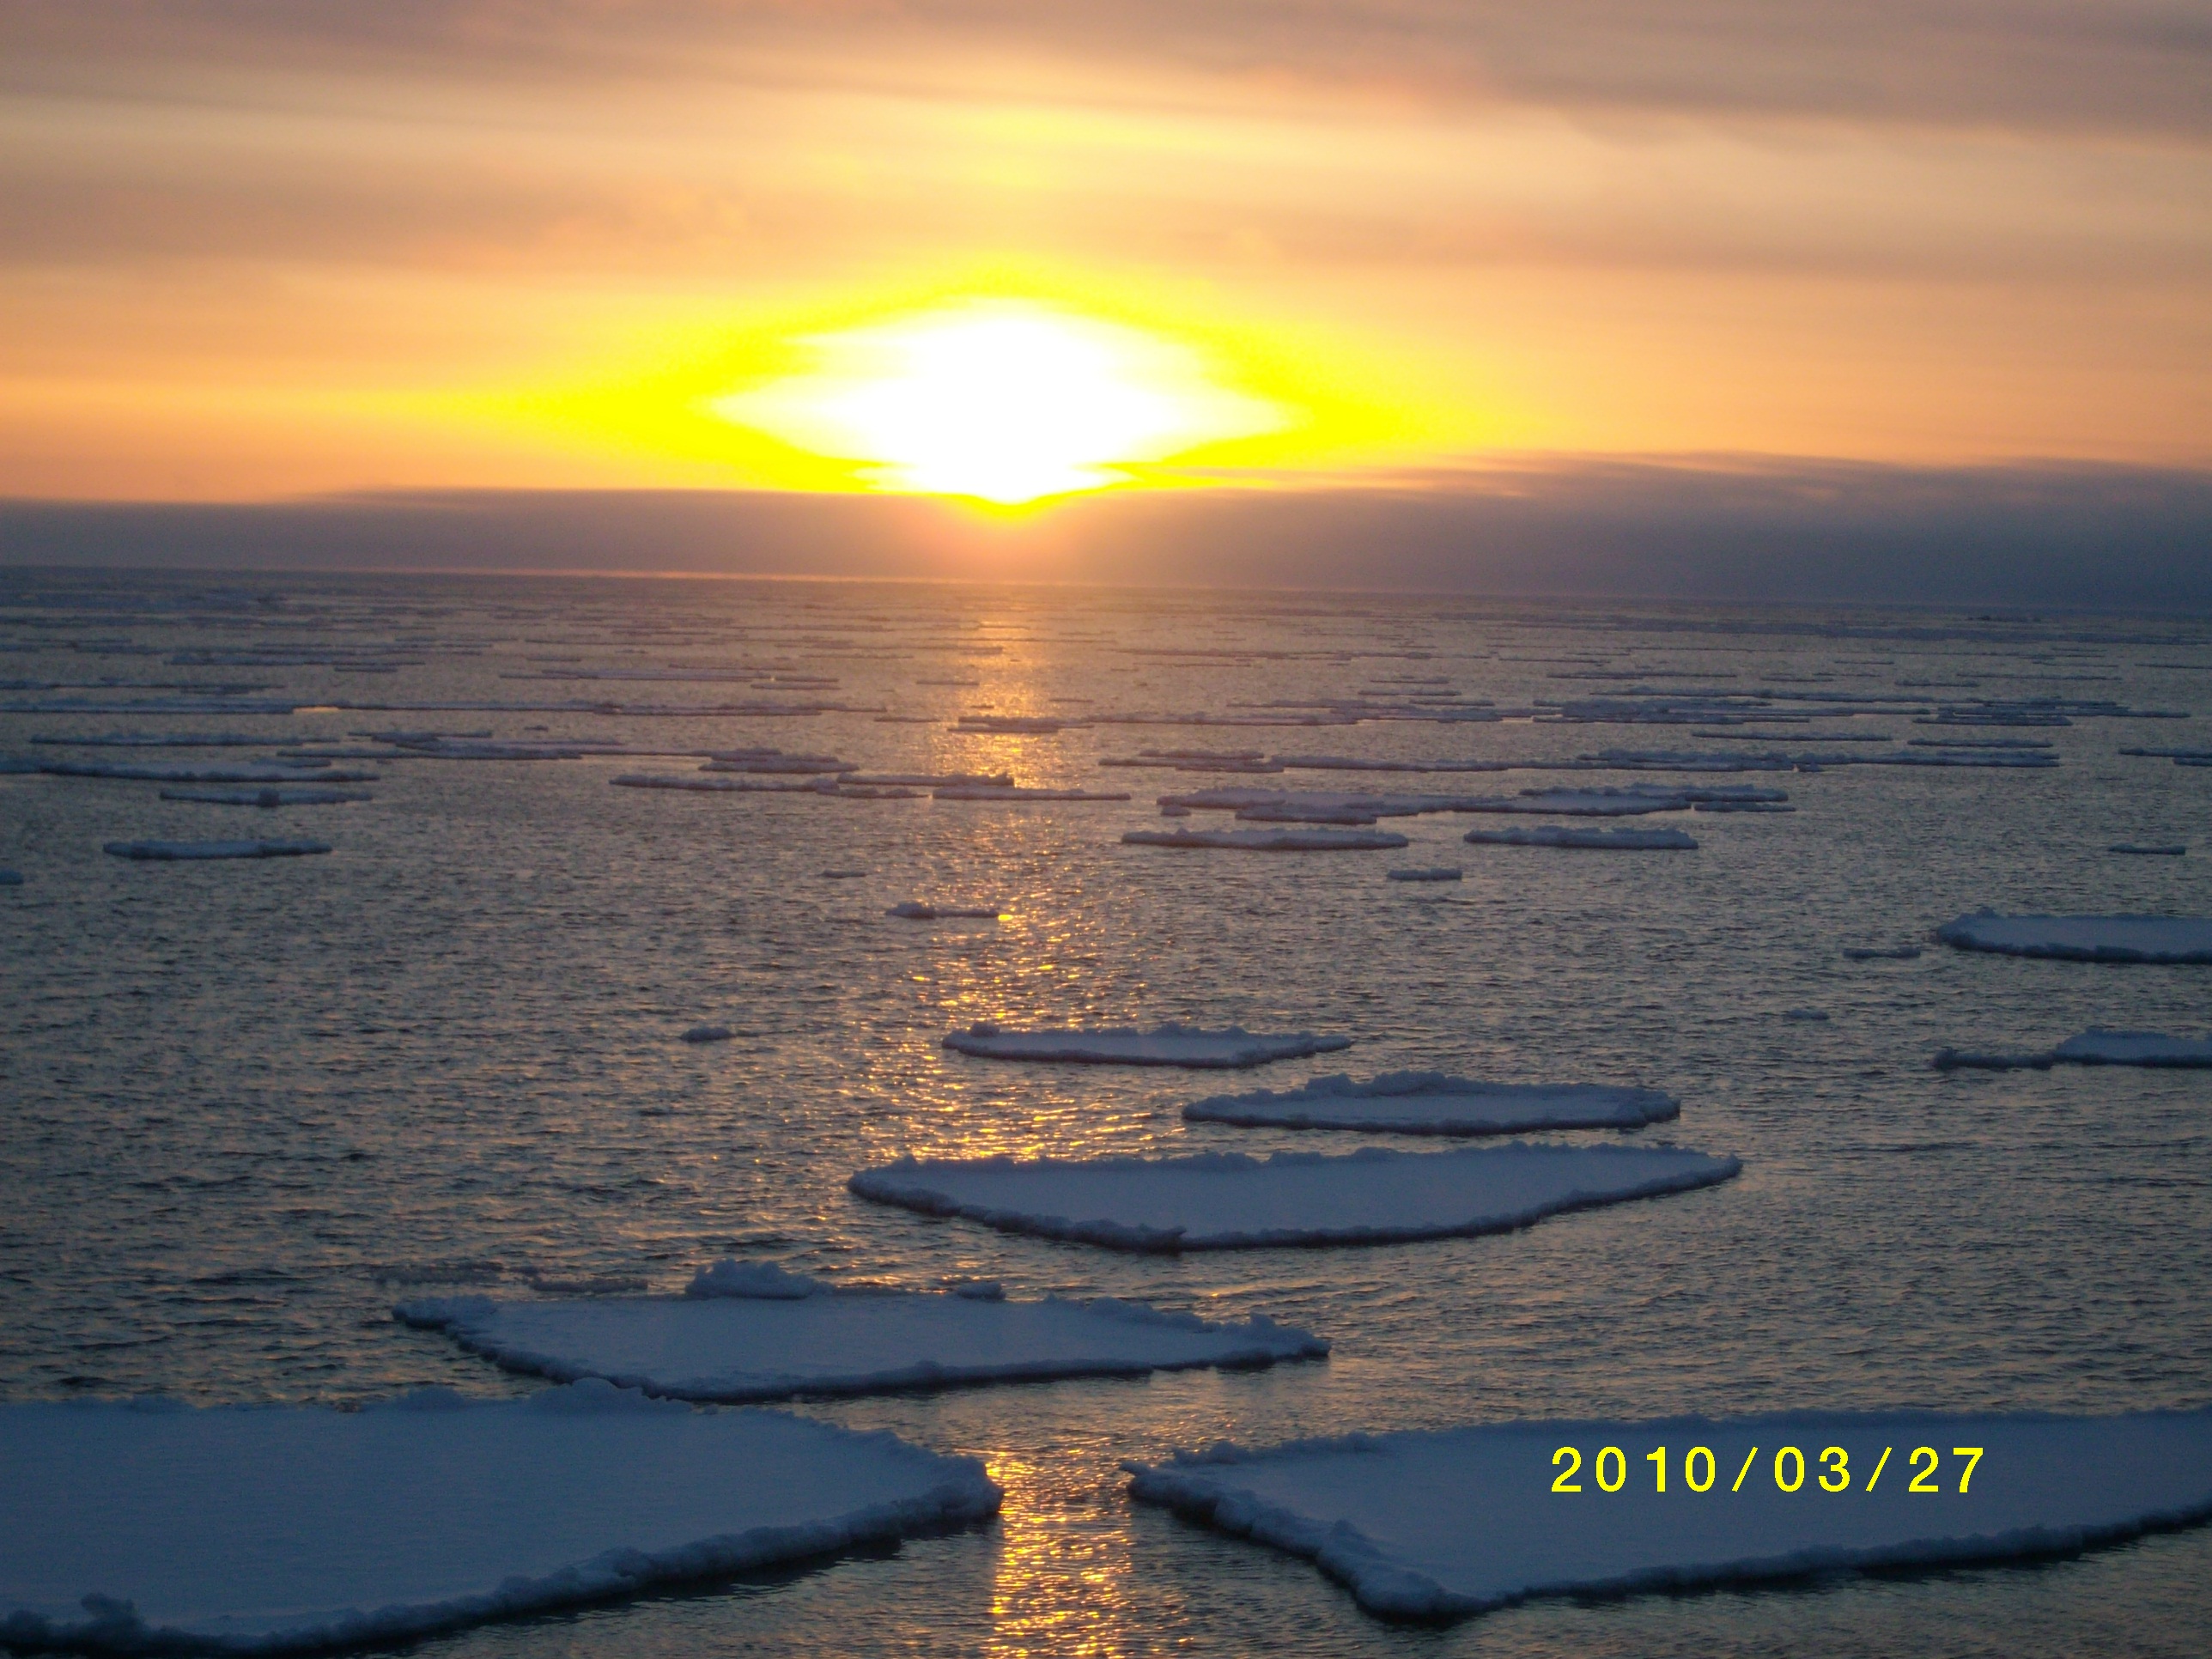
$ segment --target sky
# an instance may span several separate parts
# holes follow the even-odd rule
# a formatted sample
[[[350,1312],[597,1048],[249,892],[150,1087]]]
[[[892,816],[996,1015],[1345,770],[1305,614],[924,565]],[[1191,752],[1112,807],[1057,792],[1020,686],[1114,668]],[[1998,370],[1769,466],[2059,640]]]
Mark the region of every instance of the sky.
[[[1171,510],[1219,526],[1223,492],[1340,500],[1385,526],[1528,490],[1617,504],[1620,469],[1706,485],[1723,519],[1745,487],[1880,489],[1905,505],[1950,489],[1927,526],[2031,485],[2107,508],[2154,488],[2166,508],[2202,512],[2212,430],[2212,15],[2192,0],[387,0],[371,7],[264,0],[0,0],[0,496],[21,502],[263,504],[401,492],[417,504],[472,490],[950,495],[1048,515],[1089,492],[1193,496]]]

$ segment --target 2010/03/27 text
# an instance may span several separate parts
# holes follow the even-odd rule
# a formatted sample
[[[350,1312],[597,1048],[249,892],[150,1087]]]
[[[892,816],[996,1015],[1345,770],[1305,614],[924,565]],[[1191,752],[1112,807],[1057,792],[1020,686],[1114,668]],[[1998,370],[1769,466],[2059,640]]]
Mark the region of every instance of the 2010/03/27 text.
[[[1812,1455],[1810,1482],[1807,1452],[1796,1446],[1783,1446],[1771,1453],[1771,1473],[1776,1488],[1786,1493],[1815,1490],[1838,1495],[1851,1491],[1873,1492],[1896,1448],[1884,1446],[1863,1485],[1856,1484],[1847,1449],[1830,1444]],[[1907,1492],[1924,1494],[1968,1493],[1974,1469],[1984,1452],[1981,1447],[1952,1447],[1951,1457],[1964,1460],[1954,1487],[1942,1483],[1942,1457],[1935,1447],[1921,1446],[1910,1450]],[[1720,1489],[1740,1493],[1760,1462],[1761,1448],[1753,1445],[1725,1489],[1716,1486],[1722,1469],[1711,1449],[1701,1445],[1690,1448],[1680,1462],[1678,1490],[1700,1494]],[[1620,1492],[1629,1484],[1628,1458],[1620,1447],[1608,1445],[1599,1449],[1588,1466],[1598,1492]],[[1590,1490],[1580,1480],[1585,1468],[1583,1452],[1571,1445],[1560,1447],[1553,1454],[1552,1465],[1559,1471],[1550,1487],[1555,1493],[1573,1494]],[[1669,1492],[1670,1449],[1662,1445],[1643,1456],[1655,1493]]]

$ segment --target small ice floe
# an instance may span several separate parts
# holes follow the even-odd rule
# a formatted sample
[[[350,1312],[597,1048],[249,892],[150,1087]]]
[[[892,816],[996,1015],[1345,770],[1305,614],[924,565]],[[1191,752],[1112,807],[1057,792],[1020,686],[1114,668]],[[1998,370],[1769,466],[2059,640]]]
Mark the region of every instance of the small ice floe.
[[[1632,786],[1590,789],[1535,788],[1509,797],[1469,797],[1462,802],[1457,810],[1469,812],[1590,817],[1629,816],[1688,810],[1694,801],[1686,791]],[[1784,799],[1781,791],[1770,792],[1773,799]]]
[[[823,879],[840,880],[865,878],[870,872],[864,870],[843,869],[829,869],[819,872],[819,878]]]
[[[1470,844],[1540,847],[1589,850],[1698,850],[1699,843],[1687,833],[1676,829],[1606,829],[1547,825],[1500,830],[1475,830],[1466,832],[1462,839]]]
[[[958,783],[937,787],[931,791],[935,799],[947,800],[1018,802],[1103,802],[1127,801],[1132,798],[1128,793],[1085,790],[1078,787],[1060,788],[975,783]]]
[[[1827,1012],[1820,1009],[1807,1007],[1800,1007],[1784,1010],[1781,1018],[1792,1021],[1814,1023],[1826,1023],[1832,1018]]]
[[[1192,809],[1186,805],[1172,804],[1164,804],[1158,808],[1159,815],[1164,817],[1176,818],[1191,817]]]
[[[1740,1171],[1738,1161],[1669,1146],[1584,1146],[1512,1143],[1498,1147],[1420,1153],[1369,1148],[1342,1155],[1282,1152],[1264,1159],[1233,1153],[1162,1158],[903,1160],[854,1174],[847,1184],[858,1196],[931,1214],[960,1216],[1000,1230],[1149,1253],[1301,1245],[1382,1243],[1514,1230],[1559,1212],[1717,1184]]]
[[[714,1024],[700,1024],[687,1029],[681,1035],[680,1040],[688,1043],[701,1044],[728,1041],[735,1035],[729,1026]]]
[[[21,873],[12,869],[0,868],[0,886],[11,886],[23,884],[24,878]]]
[[[329,854],[332,848],[327,843],[309,840],[260,840],[183,841],[153,840],[105,842],[103,851],[111,855],[137,860],[185,860],[273,858]]]
[[[1530,1422],[1296,1442],[1259,1451],[1224,1443],[1158,1464],[1127,1463],[1133,1496],[1312,1561],[1376,1615],[1428,1620],[1479,1613],[1540,1595],[1616,1595],[1915,1565],[1955,1566],[2071,1553],[2212,1516],[2212,1411],[2097,1417],[1808,1413],[1751,1419]]]
[[[988,715],[961,716],[955,728],[964,732],[1008,735],[1054,735],[1071,726],[1080,726],[1088,723],[1079,719]]]
[[[2045,1051],[2010,1053],[1944,1048],[1939,1051],[1931,1062],[1936,1069],[2047,1070],[2058,1064],[2191,1069],[2212,1067],[2212,1035],[2198,1038],[2178,1037],[2166,1034],[2093,1028]]]
[[[856,773],[846,775],[842,781],[848,786],[898,787],[933,790],[969,786],[1006,787],[1013,785],[1010,773],[977,774]]]
[[[1463,1136],[1554,1129],[1596,1128],[1632,1129],[1679,1115],[1679,1102],[1662,1092],[1639,1088],[1584,1084],[1500,1084],[1433,1073],[1398,1073],[1358,1083],[1342,1074],[1317,1078],[1298,1089],[1212,1097],[1190,1103],[1182,1109],[1184,1119],[1240,1126]]]
[[[1306,851],[1391,850],[1410,845],[1408,838],[1397,833],[1369,830],[1315,828],[1311,829],[1133,830],[1123,833],[1123,843],[1189,849],[1210,848],[1275,852]]]
[[[718,793],[821,793],[809,780],[772,777],[707,775],[702,773],[669,775],[627,773],[614,776],[609,781],[613,787]]]
[[[378,781],[380,774],[340,770],[315,762],[282,766],[263,763],[202,764],[191,763],[137,763],[50,761],[39,763],[35,769],[52,775],[73,777],[156,781],[177,784],[307,784],[323,785]]]
[[[790,753],[770,748],[712,751],[702,770],[712,773],[789,774],[813,775],[851,773],[859,770],[858,763],[843,761],[833,756]]]
[[[338,804],[366,801],[374,799],[368,792],[315,786],[270,786],[257,787],[197,787],[166,788],[159,792],[161,799],[272,808],[293,805]]]
[[[2212,963],[2212,919],[2144,916],[2007,916],[1984,911],[1962,915],[1936,929],[1936,938],[1958,948],[2021,956],[2118,963]]]
[[[2142,757],[2169,757],[2176,765],[2186,767],[2212,766],[2212,749],[2138,746],[2126,746],[2118,751],[2124,756]]]
[[[592,1380],[507,1401],[471,1401],[434,1389],[358,1411],[264,1405],[193,1410],[169,1401],[21,1403],[0,1407],[0,1462],[10,1492],[39,1493],[39,1502],[0,1504],[0,1629],[11,1644],[124,1652],[294,1653],[407,1641],[441,1630],[727,1575],[979,1520],[996,1511],[1001,1495],[979,1462],[770,1410],[707,1413]]]
[[[1923,953],[1921,947],[1909,945],[1890,947],[1842,947],[1841,956],[1852,960],[1910,960],[1918,958]]]
[[[1170,1024],[1146,1030],[1121,1028],[1013,1030],[985,1021],[945,1036],[942,1046],[975,1056],[1029,1061],[1176,1066],[1202,1069],[1244,1067],[1347,1048],[1352,1038],[1309,1033],[1254,1034],[1236,1027],[1212,1030]]]
[[[890,907],[885,911],[889,916],[922,921],[959,919],[1000,920],[1003,913],[998,907],[964,907],[946,905],[941,906],[908,900]]]
[[[402,1303],[394,1315],[407,1324],[444,1330],[464,1346],[507,1369],[567,1382],[593,1376],[662,1397],[704,1401],[746,1401],[1085,1376],[1136,1376],[1157,1370],[1255,1366],[1327,1355],[1328,1342],[1260,1316],[1237,1323],[1213,1323],[1116,1299],[1013,1301],[994,1284],[967,1284],[939,1291],[846,1291],[764,1264],[726,1261],[699,1274],[684,1296],[500,1301],[477,1296]]]
[[[2187,848],[2186,843],[2138,843],[2124,842],[2110,845],[2106,850],[2116,854],[2160,856],[2186,856]]]
[[[139,748],[263,747],[294,741],[288,734],[258,736],[235,732],[175,733],[121,732],[78,735],[40,734],[29,738],[33,744],[75,747]]]
[[[1435,866],[1431,867],[1393,869],[1386,872],[1388,879],[1398,882],[1419,883],[1455,882],[1463,879],[1463,871],[1458,866]]]

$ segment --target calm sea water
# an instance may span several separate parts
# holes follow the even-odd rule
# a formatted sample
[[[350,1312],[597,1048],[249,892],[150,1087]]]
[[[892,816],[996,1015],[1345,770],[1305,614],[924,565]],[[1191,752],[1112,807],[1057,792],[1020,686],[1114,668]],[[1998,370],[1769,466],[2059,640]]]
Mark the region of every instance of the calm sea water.
[[[66,751],[32,736],[157,729],[316,738],[392,728],[829,751],[875,770],[1013,770],[1024,781],[1130,788],[1131,802],[1054,805],[681,794],[609,787],[617,771],[686,769],[683,759],[392,763],[367,805],[267,810],[161,801],[156,783],[0,775],[0,861],[27,879],[0,892],[0,1389],[15,1400],[160,1390],[198,1401],[363,1401],[431,1382],[491,1395],[532,1388],[388,1318],[394,1298],[438,1285],[633,1279],[667,1291],[730,1252],[848,1280],[998,1277],[1013,1295],[1111,1293],[1228,1317],[1263,1310],[1334,1338],[1331,1360],[1261,1372],[993,1388],[801,1407],[987,1459],[1008,1498],[995,1525],[769,1579],[485,1628],[425,1644],[442,1657],[759,1654],[2195,1655],[2212,1650],[2212,1530],[2194,1529],[2060,1562],[1634,1600],[1540,1602],[1436,1631],[1380,1624],[1310,1566],[1129,1504],[1116,1462],[1206,1443],[1543,1416],[1913,1406],[2099,1412],[2212,1402],[2212,1074],[2110,1069],[1939,1074],[1938,1047],[2038,1048],[2094,1024],[2200,1032],[2212,1023],[2212,969],[2041,963],[1951,952],[1854,963],[1840,945],[1911,944],[1966,908],[2212,915],[2212,772],[2119,755],[2123,744],[2212,743],[2212,635],[2174,620],[1486,606],[1450,601],[701,582],[64,577],[15,571],[0,581],[1,701],[236,696],[390,702],[827,701],[904,715],[623,717],[591,712],[0,714],[0,753],[235,760],[263,750]],[[1204,1075],[995,1065],[943,1051],[944,1031],[982,1018],[1343,1031],[1352,1051],[1233,1080],[1281,1087],[1322,1071],[1445,1068],[1500,1079],[1640,1082],[1680,1096],[1681,1120],[1645,1134],[1742,1158],[1744,1175],[1717,1189],[1559,1218],[1521,1234],[1387,1248],[1131,1258],[870,1206],[843,1190],[848,1172],[897,1155],[1267,1150],[1316,1139],[1182,1122]],[[1093,726],[1039,737],[961,734],[958,714],[1196,711],[1418,689],[1416,675],[1502,704],[1696,684],[1918,698],[2065,696],[2198,711],[2198,720],[2094,719],[2036,732],[2063,760],[2047,772],[1855,768],[1782,775],[1795,816],[1695,816],[1696,854],[1601,855],[1461,846],[1464,817],[1405,819],[1406,853],[1275,856],[1122,847],[1162,792],[1244,780],[1097,767],[1145,746],[1408,757],[1566,757],[1609,746],[1757,750],[1674,726],[1391,721],[1312,729]],[[302,833],[331,841],[331,856],[247,864],[132,865],[100,854],[106,839]],[[835,682],[830,687],[514,677],[704,665]],[[1292,774],[1285,786],[1517,790],[1548,781],[1520,774],[1429,781]],[[1001,902],[1006,921],[915,926],[883,915],[903,898]],[[1457,887],[1388,884],[1389,866],[1460,863]],[[2190,842],[2185,859],[2111,856],[2117,840]],[[1927,733],[1896,715],[1813,728]],[[734,1027],[727,1044],[678,1041],[697,1021]]]

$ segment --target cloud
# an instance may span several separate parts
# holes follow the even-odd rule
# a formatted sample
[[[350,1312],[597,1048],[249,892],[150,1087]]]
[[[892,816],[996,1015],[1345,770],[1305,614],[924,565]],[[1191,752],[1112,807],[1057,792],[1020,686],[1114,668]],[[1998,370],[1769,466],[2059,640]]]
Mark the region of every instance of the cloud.
[[[1671,600],[1954,605],[2212,611],[2212,472],[2086,465],[1934,468],[1717,460],[1701,464],[1571,461],[1402,477],[1381,486],[1188,489],[1101,495],[1013,525],[981,521],[939,502],[914,498],[702,492],[471,492],[354,496],[252,506],[0,502],[0,560],[11,564],[332,570],[547,570],[882,578],[999,578],[1158,586],[1311,588]]]

